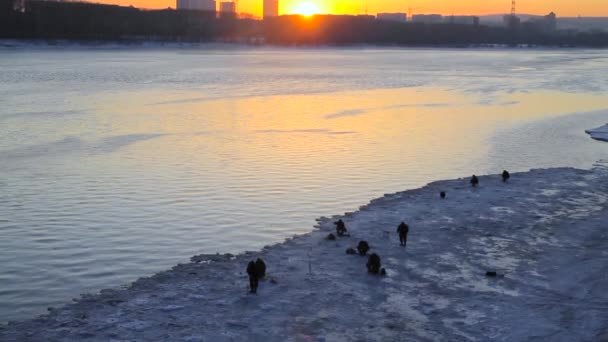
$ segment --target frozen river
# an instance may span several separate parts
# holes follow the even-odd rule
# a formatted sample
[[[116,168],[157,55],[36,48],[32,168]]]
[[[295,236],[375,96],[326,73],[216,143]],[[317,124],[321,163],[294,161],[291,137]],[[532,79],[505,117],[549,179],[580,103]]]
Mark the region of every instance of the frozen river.
[[[0,321],[27,318],[88,291],[124,284],[188,260],[193,254],[252,250],[310,230],[316,217],[351,211],[383,194],[418,187],[431,181],[470,175],[559,166],[591,167],[595,161],[608,158],[608,144],[590,139],[583,130],[608,123],[608,52],[599,50],[295,49],[203,47],[193,48],[18,48],[0,48]]]

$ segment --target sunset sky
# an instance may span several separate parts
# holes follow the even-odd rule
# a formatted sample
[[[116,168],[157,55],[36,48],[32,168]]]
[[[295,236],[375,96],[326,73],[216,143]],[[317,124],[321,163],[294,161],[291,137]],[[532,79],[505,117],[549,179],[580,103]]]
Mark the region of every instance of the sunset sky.
[[[412,0],[408,1],[398,0],[293,0],[279,0],[280,6],[280,14],[296,13],[298,8],[305,8],[316,7],[319,13],[344,14],[357,14],[364,13],[366,9],[370,15],[379,12],[408,12],[408,8],[412,8],[412,13],[469,14],[498,14],[510,11],[511,0]],[[553,10],[560,16],[608,16],[608,0],[519,0],[517,4],[517,12],[529,14],[546,14]],[[90,0],[88,1],[128,5],[143,8],[158,8],[175,7],[175,0]],[[261,17],[263,0],[239,0],[238,4],[239,12],[253,14]]]

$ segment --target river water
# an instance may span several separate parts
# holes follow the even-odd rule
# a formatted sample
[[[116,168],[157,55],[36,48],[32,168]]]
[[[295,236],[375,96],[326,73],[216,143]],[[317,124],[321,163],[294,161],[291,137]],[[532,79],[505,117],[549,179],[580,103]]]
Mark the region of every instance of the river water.
[[[608,144],[590,140],[583,130],[608,123],[608,52],[599,50],[489,50],[334,48],[308,49],[250,48],[218,46],[180,47],[19,47],[0,48],[0,321],[30,318],[83,293],[121,285],[188,260],[193,254],[253,250],[311,230],[316,217],[351,211],[383,194],[418,187],[434,180],[553,166],[591,167],[596,161],[608,158]]]

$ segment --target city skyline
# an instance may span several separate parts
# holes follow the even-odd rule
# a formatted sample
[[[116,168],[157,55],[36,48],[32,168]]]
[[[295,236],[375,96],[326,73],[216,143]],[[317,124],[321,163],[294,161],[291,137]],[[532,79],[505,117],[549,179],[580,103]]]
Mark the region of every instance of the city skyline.
[[[331,1],[313,0],[281,0],[279,4],[279,14],[298,14],[302,8],[315,8],[319,14],[374,14],[382,12],[396,12],[429,13],[434,13],[446,15],[454,14],[461,15],[476,15],[503,14],[509,12],[511,2],[507,0],[490,0],[486,1],[478,0],[450,0],[444,1],[416,0],[408,2],[404,2],[397,0],[357,1],[335,0]],[[574,2],[567,0],[539,0],[517,1],[517,13],[543,15],[552,11],[562,17],[573,16],[608,16],[608,6],[602,5],[603,0],[581,0]],[[175,8],[175,0],[98,0],[98,2],[103,3],[131,6],[142,8]],[[239,12],[252,14],[261,18],[263,14],[263,0],[239,0]]]

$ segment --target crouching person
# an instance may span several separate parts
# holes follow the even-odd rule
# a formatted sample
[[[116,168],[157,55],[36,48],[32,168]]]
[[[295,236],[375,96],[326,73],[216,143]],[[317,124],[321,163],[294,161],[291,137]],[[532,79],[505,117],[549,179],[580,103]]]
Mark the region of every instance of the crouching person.
[[[366,255],[370,248],[368,242],[366,241],[360,241],[357,246],[357,249],[360,255],[362,256]]]
[[[343,219],[340,219],[337,221],[333,223],[336,225],[336,232],[339,237],[343,236],[348,235],[348,232],[345,223],[341,220]]]
[[[380,273],[381,265],[381,260],[379,256],[375,253],[373,253],[369,256],[368,260],[367,265],[368,272],[374,274],[378,274]]]

